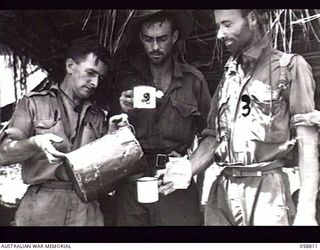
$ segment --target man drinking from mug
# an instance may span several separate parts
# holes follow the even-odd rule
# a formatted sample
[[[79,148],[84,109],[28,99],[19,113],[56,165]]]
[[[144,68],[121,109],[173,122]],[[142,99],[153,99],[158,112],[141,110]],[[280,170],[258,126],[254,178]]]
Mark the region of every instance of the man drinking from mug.
[[[122,75],[119,84],[121,94],[120,103],[122,111],[128,114],[130,123],[135,127],[137,137],[145,153],[145,172],[131,177],[127,184],[118,189],[116,194],[117,212],[117,225],[122,226],[180,225],[200,225],[200,209],[197,189],[194,182],[186,189],[182,189],[168,196],[160,195],[158,202],[146,204],[138,203],[136,192],[136,180],[143,176],[155,176],[158,168],[163,168],[169,156],[184,156],[192,145],[195,135],[205,127],[210,105],[210,93],[205,79],[202,73],[192,66],[187,64],[178,62],[174,54],[174,46],[178,40],[186,39],[192,28],[193,20],[190,11],[137,10],[134,16],[130,31],[132,41],[139,40],[144,49],[144,55],[131,59],[131,69]],[[156,87],[157,93],[156,108],[150,109],[139,109],[133,107],[133,88],[140,85]]]

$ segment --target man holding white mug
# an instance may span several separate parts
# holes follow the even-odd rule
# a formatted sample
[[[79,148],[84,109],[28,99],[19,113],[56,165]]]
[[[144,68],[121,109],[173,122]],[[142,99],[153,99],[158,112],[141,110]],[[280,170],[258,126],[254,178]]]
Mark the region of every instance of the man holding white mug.
[[[210,105],[210,94],[206,80],[201,72],[192,66],[187,64],[178,62],[174,54],[174,46],[178,41],[186,38],[191,31],[193,23],[192,15],[189,11],[137,10],[129,28],[131,41],[141,43],[144,49],[144,55],[134,58],[131,62],[131,69],[123,74],[118,84],[121,93],[120,104],[122,111],[128,114],[130,122],[136,130],[136,136],[144,150],[145,156],[144,160],[138,163],[146,165],[145,172],[132,176],[128,182],[117,190],[116,200],[117,208],[117,225],[124,226],[200,225],[201,220],[199,199],[196,185],[193,181],[188,188],[179,190],[167,196],[160,194],[158,203],[137,203],[136,182],[142,176],[154,177],[159,169],[164,168],[170,157],[186,155],[188,149],[192,146],[194,137],[204,129]],[[145,87],[153,87],[152,92]],[[156,103],[155,108],[151,103]]]

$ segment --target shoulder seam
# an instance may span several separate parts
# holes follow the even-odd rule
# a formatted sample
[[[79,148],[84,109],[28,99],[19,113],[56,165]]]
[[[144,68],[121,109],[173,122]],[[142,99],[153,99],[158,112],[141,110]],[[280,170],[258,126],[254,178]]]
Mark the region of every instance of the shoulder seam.
[[[204,74],[198,69],[194,66],[186,63],[179,63],[179,65],[183,71],[190,73],[196,76],[201,79],[204,78]]]

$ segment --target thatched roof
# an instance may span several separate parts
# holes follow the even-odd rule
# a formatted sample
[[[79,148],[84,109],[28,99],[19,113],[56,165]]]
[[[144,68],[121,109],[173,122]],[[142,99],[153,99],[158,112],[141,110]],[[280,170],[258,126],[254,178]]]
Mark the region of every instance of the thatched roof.
[[[110,87],[115,82],[115,78],[120,68],[126,64],[128,53],[137,53],[140,49],[129,45],[124,29],[130,18],[132,11],[128,10],[63,10],[28,10],[0,11],[0,43],[9,46],[16,55],[29,60],[46,70],[52,79],[60,81],[64,74],[64,54],[73,40],[82,37],[88,37],[98,40],[113,52],[115,64],[110,77]],[[222,58],[218,59],[216,43],[216,29],[214,25],[212,11],[208,10],[192,10],[194,21],[193,31],[186,41],[179,46],[180,57],[193,64],[205,73],[212,92],[220,78],[222,69],[222,62],[227,58],[228,54],[225,50]],[[320,76],[319,44],[320,40],[320,18],[309,19],[319,14],[318,10],[296,10],[291,12],[287,10],[286,12],[281,12],[281,16],[277,20],[281,27],[278,31],[277,36],[279,47],[284,46],[280,36],[284,34],[282,27],[287,31],[287,40],[291,39],[292,51],[306,55],[315,70],[315,74]],[[290,22],[284,21],[290,19],[295,20],[306,18],[307,24],[313,25],[298,25],[290,26]],[[268,10],[276,21],[278,12]],[[290,37],[290,27],[294,30],[292,39]]]

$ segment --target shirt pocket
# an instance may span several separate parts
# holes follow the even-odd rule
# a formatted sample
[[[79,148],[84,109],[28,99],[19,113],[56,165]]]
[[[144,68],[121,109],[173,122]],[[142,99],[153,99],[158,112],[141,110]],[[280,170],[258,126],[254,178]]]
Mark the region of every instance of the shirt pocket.
[[[52,133],[56,134],[57,130],[57,128],[58,122],[62,122],[61,121],[60,119],[53,119],[47,118],[49,119],[39,119],[34,122],[35,132],[36,135],[43,134]]]
[[[200,113],[196,104],[189,104],[176,100],[171,100],[172,104],[173,107],[177,109],[182,117],[186,118],[191,116],[200,115]]]
[[[289,125],[289,114],[287,102],[286,100],[280,92],[279,89],[274,89],[272,93],[267,92],[263,95],[250,95],[252,102],[252,124],[254,124],[261,129],[257,130],[263,131],[264,136],[261,136],[263,142],[270,143],[278,143],[283,142],[289,139],[290,134]]]
[[[179,141],[188,142],[192,137],[194,133],[193,128],[194,121],[195,117],[200,115],[197,104],[181,102],[183,101],[173,99],[170,103],[171,103],[171,108],[166,115],[169,119],[165,121],[167,123],[164,125],[166,132],[165,132],[169,138]]]
[[[253,103],[253,107],[257,108],[262,115],[272,116],[276,116],[280,111],[283,101],[284,101],[282,97],[277,95],[280,95],[278,94],[271,96],[269,92],[268,94],[258,98],[257,96],[253,95],[251,95],[251,99]]]
[[[81,145],[84,145],[93,141],[101,137],[102,135],[102,133],[97,126],[93,126],[95,125],[90,121],[85,121],[84,123],[83,132],[81,140]]]

